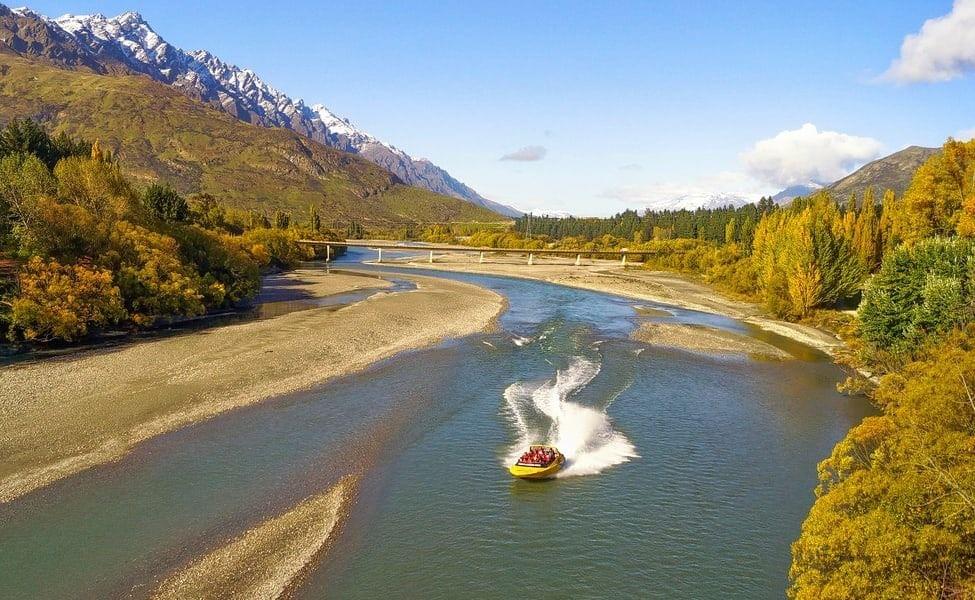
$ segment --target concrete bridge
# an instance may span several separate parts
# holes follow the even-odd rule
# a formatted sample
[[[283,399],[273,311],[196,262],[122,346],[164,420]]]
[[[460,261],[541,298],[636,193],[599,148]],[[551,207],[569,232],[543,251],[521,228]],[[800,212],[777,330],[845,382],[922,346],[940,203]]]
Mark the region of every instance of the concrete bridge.
[[[615,251],[595,250],[524,249],[497,248],[415,243],[399,241],[370,241],[356,240],[334,241],[310,240],[298,240],[297,243],[311,246],[326,247],[326,261],[331,261],[332,247],[361,247],[378,250],[377,262],[382,263],[383,250],[422,252],[429,252],[429,262],[434,263],[434,252],[444,252],[478,254],[480,263],[484,263],[485,254],[506,254],[527,255],[527,265],[533,264],[535,255],[575,256],[575,265],[581,265],[582,256],[596,256],[619,260],[622,265],[627,264],[627,257],[652,255],[652,251],[632,251],[625,249]]]

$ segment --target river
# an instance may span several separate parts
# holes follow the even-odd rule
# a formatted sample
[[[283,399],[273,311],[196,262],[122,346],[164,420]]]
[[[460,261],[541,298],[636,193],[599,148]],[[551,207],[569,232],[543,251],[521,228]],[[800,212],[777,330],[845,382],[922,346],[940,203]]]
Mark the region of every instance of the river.
[[[61,598],[144,597],[166,572],[353,471],[361,476],[358,496],[340,536],[294,594],[302,598],[611,597],[781,598],[787,584],[789,546],[813,500],[817,464],[852,425],[872,411],[865,401],[843,397],[834,390],[843,373],[819,353],[730,319],[532,281],[437,272],[432,274],[476,283],[502,293],[510,302],[497,331],[398,355],[365,371],[304,392],[232,412],[147,442],[120,462],[83,473],[0,507],[0,597]],[[646,346],[629,340],[630,331],[646,318],[712,325],[754,335],[797,354],[798,360],[783,362],[709,356]],[[512,480],[503,467],[526,443],[544,440],[558,444],[568,460],[561,478],[540,483]],[[633,307],[638,304],[667,310],[672,316],[647,316]],[[338,263],[351,266],[366,254],[352,251]]]

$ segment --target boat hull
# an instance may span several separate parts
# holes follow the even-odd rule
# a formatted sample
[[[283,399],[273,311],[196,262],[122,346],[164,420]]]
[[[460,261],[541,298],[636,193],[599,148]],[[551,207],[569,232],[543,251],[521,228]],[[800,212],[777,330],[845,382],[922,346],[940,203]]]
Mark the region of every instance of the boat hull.
[[[543,467],[539,466],[532,466],[515,464],[508,468],[510,474],[516,478],[525,479],[546,479],[554,477],[560,471],[564,464],[565,460],[564,456],[558,452],[556,459],[551,463]]]

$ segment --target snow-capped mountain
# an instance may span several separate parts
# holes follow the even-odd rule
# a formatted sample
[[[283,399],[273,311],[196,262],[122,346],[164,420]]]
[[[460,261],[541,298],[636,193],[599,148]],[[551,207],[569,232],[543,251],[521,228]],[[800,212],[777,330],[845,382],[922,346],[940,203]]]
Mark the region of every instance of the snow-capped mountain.
[[[348,120],[335,115],[322,104],[308,106],[302,99],[294,99],[268,84],[252,71],[227,63],[205,50],[185,51],[168,43],[137,12],[127,12],[111,18],[101,14],[65,15],[51,20],[25,8],[13,9],[18,14],[39,18],[69,37],[81,48],[88,50],[92,58],[103,65],[120,65],[173,87],[194,98],[219,108],[241,120],[260,126],[288,128],[325,145],[361,155],[391,172],[404,182],[471,202],[513,217],[521,212],[486,199],[429,161],[414,159],[403,151],[357,128]]]
[[[673,196],[666,199],[656,199],[647,203],[647,207],[653,210],[681,210],[714,209],[730,206],[738,207],[750,203],[751,199],[735,194],[711,193],[688,193],[688,194]]]

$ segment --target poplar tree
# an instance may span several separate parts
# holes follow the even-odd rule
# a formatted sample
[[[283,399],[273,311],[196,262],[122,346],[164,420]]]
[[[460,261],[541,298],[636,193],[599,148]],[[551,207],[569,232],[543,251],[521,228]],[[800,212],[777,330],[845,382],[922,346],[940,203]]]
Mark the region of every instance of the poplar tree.
[[[314,231],[319,232],[321,229],[321,220],[319,215],[314,205],[310,205],[309,210],[309,218],[310,228]]]
[[[725,227],[725,236],[724,236],[726,244],[734,244],[737,240],[736,220],[733,216],[727,223]]]

